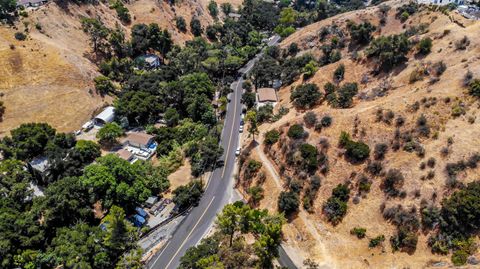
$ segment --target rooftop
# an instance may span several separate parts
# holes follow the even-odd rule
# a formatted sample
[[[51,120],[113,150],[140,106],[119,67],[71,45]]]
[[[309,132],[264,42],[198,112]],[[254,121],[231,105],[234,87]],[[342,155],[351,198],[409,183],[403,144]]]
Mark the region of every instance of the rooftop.
[[[115,114],[115,110],[113,106],[108,106],[100,113],[95,117],[95,120],[100,120],[106,123],[113,121]]]
[[[263,102],[276,102],[278,101],[276,92],[274,88],[261,88],[257,90],[258,102],[262,103]]]
[[[130,159],[134,156],[133,153],[130,152],[125,149],[124,150],[123,148],[116,152],[116,153],[120,158],[126,160],[126,161],[130,161]]]
[[[153,136],[145,133],[135,132],[130,132],[132,133],[128,133],[127,137],[124,140],[124,142],[129,142],[135,144],[145,145],[145,146],[155,137]]]

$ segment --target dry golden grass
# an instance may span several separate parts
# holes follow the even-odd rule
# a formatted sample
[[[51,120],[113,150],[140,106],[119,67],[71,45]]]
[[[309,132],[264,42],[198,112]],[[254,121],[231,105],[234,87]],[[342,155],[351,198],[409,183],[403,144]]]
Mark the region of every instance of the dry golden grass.
[[[302,210],[296,219],[286,226],[285,235],[292,254],[304,258],[311,258],[328,268],[428,268],[438,261],[449,263],[449,256],[432,255],[426,242],[429,235],[420,234],[416,252],[412,255],[399,252],[393,253],[388,240],[397,230],[383,219],[380,209],[381,204],[385,202],[387,206],[401,204],[405,207],[419,206],[422,198],[437,204],[447,195],[445,165],[468,157],[471,153],[478,152],[480,143],[479,109],[478,102],[466,94],[462,81],[467,70],[471,70],[476,76],[480,76],[480,22],[468,21],[453,13],[448,17],[438,12],[424,11],[411,17],[406,25],[418,25],[423,22],[429,22],[429,31],[424,35],[434,39],[432,53],[420,60],[411,54],[405,68],[379,77],[369,75],[370,81],[365,84],[359,84],[359,91],[368,93],[384,79],[390,79],[393,86],[387,96],[368,101],[356,99],[351,109],[334,109],[324,102],[312,110],[320,117],[327,114],[332,116],[334,125],[319,132],[309,129],[308,143],[317,146],[321,137],[327,138],[331,145],[328,151],[330,171],[326,176],[322,176],[322,184],[314,204],[315,214],[309,214]],[[438,138],[420,139],[426,151],[424,159],[402,150],[395,152],[390,148],[383,163],[384,169],[399,168],[405,176],[404,190],[408,193],[405,199],[387,199],[380,189],[381,177],[371,178],[373,182],[370,193],[357,204],[349,203],[348,213],[340,224],[335,227],[328,223],[322,213],[322,207],[336,185],[345,182],[353,173],[364,173],[365,164],[353,165],[343,158],[337,145],[341,130],[353,133],[355,117],[359,119],[357,140],[362,140],[369,145],[372,151],[376,143],[390,143],[394,135],[395,126],[374,121],[377,108],[390,109],[397,115],[402,115],[406,121],[403,131],[415,128],[416,119],[422,114],[426,116],[433,132],[438,132]],[[286,48],[292,42],[296,42],[302,50],[310,52],[316,56],[321,56],[320,43],[316,38],[321,27],[335,23],[343,28],[347,19],[358,21],[369,20],[378,25],[377,8],[370,8],[362,11],[347,13],[303,28],[282,42],[281,47]],[[321,90],[326,82],[332,81],[333,72],[341,62],[346,66],[345,82],[360,82],[363,76],[372,70],[373,64],[367,60],[357,61],[352,60],[346,48],[342,53],[343,58],[340,62],[322,67],[308,82],[317,84]],[[290,105],[290,85],[279,90],[280,104],[290,108],[290,113],[277,122],[261,125],[261,134],[274,128],[286,131],[291,124],[303,122],[304,111],[298,111]],[[438,82],[431,86],[427,79],[409,84],[410,73],[420,64],[434,63],[442,60],[447,65],[447,69]],[[386,239],[383,248],[368,249],[368,239],[360,240],[348,233],[354,227],[365,227],[369,239],[384,233]],[[399,33],[403,31],[402,24],[394,18],[392,10],[385,26],[374,35]],[[435,177],[430,180],[420,180],[431,169],[419,170],[419,164],[431,157],[436,158]],[[423,98],[437,98],[437,104],[427,107],[422,104],[417,112],[410,112],[409,106]],[[270,158],[277,168],[285,162],[279,144],[273,147]],[[457,118],[451,116],[452,105],[462,101],[466,107],[466,114]],[[472,42],[466,51],[457,51],[453,43],[466,35]],[[479,168],[461,174],[458,178],[463,183],[478,179]],[[454,141],[449,155],[442,158],[440,151],[450,136]],[[416,199],[412,193],[418,189],[422,196]],[[468,122],[468,117],[476,117],[474,124]],[[450,97],[451,103],[444,103],[444,97]],[[265,203],[270,204],[274,201],[268,196]],[[443,36],[444,29],[450,29],[450,33]],[[400,1],[392,1],[391,5],[398,5]],[[305,83],[301,79],[292,85]],[[309,43],[313,41],[315,45],[311,49]],[[433,192],[437,195],[436,200],[432,199]],[[269,185],[269,191],[277,186]],[[362,128],[366,134],[361,135]],[[351,197],[356,194],[352,190]]]

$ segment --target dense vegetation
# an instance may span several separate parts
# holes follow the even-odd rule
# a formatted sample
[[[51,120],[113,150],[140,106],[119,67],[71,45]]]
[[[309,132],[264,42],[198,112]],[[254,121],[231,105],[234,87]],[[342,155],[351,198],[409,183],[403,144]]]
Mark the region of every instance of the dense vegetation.
[[[282,239],[282,235],[281,228],[286,219],[281,215],[269,215],[268,210],[262,210],[252,209],[247,205],[237,202],[238,203],[226,205],[218,216],[216,222],[219,229],[216,233],[202,240],[200,244],[187,250],[186,254],[181,259],[181,263],[179,268],[186,269],[217,268],[242,268],[244,267],[273,268],[272,260],[279,256],[278,249]],[[252,236],[256,240],[253,244],[246,241],[246,235]]]
[[[141,161],[131,164],[113,155],[108,155],[100,158],[100,146],[92,141],[77,141],[73,135],[60,133],[48,125],[40,123],[31,123],[22,125],[0,141],[1,151],[5,159],[0,164],[0,181],[2,199],[0,205],[0,232],[2,245],[1,268],[19,267],[24,268],[53,268],[59,266],[72,267],[79,265],[89,268],[112,268],[116,266],[134,266],[140,259],[135,242],[138,233],[125,218],[126,213],[130,214],[135,206],[153,193],[158,194],[168,189],[167,172],[163,167],[154,167],[150,164]],[[44,156],[47,164],[45,172],[34,169],[25,163],[34,160],[39,156]],[[102,221],[94,216],[94,203],[100,206],[97,210],[97,214],[101,214],[104,209],[108,214]],[[34,194],[30,184],[35,183],[44,189],[43,195]],[[125,254],[132,257],[128,262],[120,258]],[[99,227],[100,222],[104,223],[105,229]]]

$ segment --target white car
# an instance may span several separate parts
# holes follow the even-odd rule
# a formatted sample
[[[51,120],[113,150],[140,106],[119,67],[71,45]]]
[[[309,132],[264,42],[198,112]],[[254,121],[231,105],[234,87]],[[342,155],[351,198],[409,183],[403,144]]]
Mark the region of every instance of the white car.
[[[244,128],[242,124],[239,129],[239,132],[242,133],[243,133]]]
[[[238,156],[239,156],[241,151],[240,147],[238,147],[235,152],[235,155]]]

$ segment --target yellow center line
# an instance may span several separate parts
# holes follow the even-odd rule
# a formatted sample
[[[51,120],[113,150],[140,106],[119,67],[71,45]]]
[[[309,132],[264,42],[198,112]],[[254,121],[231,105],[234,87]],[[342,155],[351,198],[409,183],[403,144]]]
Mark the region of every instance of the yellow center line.
[[[208,210],[212,203],[215,198],[215,196],[214,196],[208,205],[205,210],[200,217],[197,222],[194,226],[190,231],[190,232],[184,240],[183,242],[172,257],[169,262],[165,268],[166,269],[168,269],[173,260],[178,254],[189,238],[195,229],[201,221],[204,216]]]

